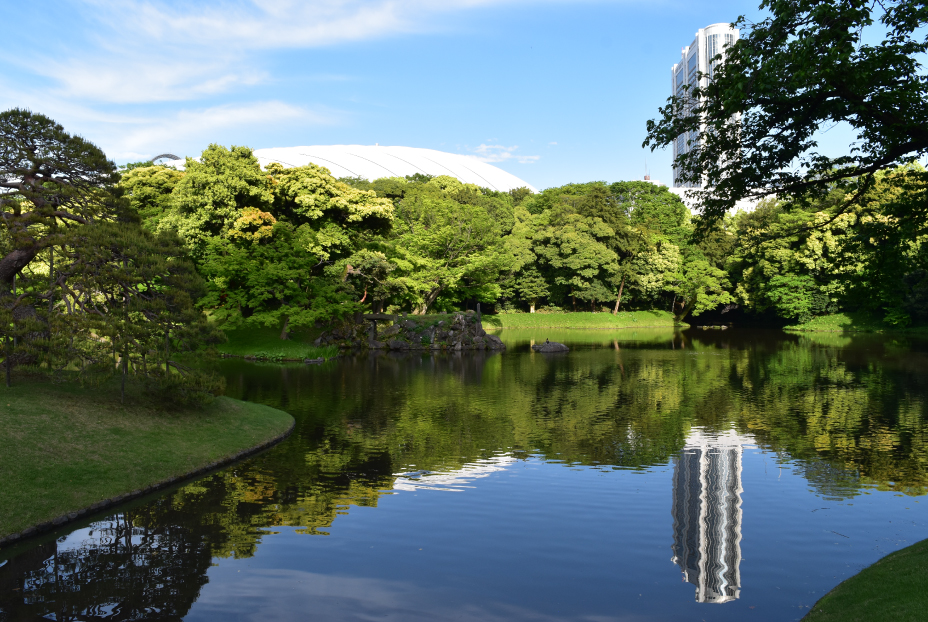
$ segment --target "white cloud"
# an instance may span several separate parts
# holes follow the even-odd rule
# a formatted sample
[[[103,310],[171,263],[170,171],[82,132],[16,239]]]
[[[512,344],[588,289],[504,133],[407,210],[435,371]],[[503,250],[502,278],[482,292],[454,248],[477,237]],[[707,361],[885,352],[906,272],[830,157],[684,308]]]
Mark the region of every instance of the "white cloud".
[[[228,142],[243,141],[240,137],[255,129],[270,131],[286,128],[295,132],[306,127],[335,125],[345,121],[342,112],[294,105],[275,100],[230,104],[199,108],[184,108],[168,112],[160,107],[147,114],[130,114],[101,110],[75,102],[67,98],[51,96],[41,92],[17,89],[0,78],[0,110],[17,106],[43,113],[61,123],[68,132],[87,137],[104,150],[108,157],[119,162],[145,159],[165,150],[173,151],[179,155],[198,155],[198,151],[221,136],[225,136]]]
[[[482,144],[472,150],[480,160],[489,163],[495,163],[513,161],[524,164],[534,163],[540,159],[540,156],[534,155],[524,155],[513,153],[520,147],[516,146],[507,147],[502,145],[492,145]]]
[[[285,49],[305,49],[440,29],[442,14],[494,5],[563,2],[568,0],[219,0],[212,2],[155,2],[148,0],[84,0],[73,5],[90,26],[76,32],[73,40],[60,43],[66,51],[7,56],[7,61],[52,80],[59,95],[89,101],[120,103],[191,100],[265,83],[270,79],[262,67],[261,51]]]

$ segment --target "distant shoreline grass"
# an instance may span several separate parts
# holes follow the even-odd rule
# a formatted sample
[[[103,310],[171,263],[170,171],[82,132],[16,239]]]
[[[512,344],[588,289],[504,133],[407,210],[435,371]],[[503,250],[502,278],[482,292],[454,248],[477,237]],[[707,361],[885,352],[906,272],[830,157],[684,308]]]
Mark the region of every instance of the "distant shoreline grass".
[[[206,407],[166,408],[134,387],[127,394],[125,406],[120,402],[118,389],[113,386],[86,388],[70,383],[56,384],[44,378],[15,379],[12,388],[0,387],[0,474],[0,538],[104,500],[147,487],[173,477],[181,477],[278,437],[288,431],[294,419],[285,412],[261,405],[220,397]]]
[[[890,554],[841,583],[818,601],[803,619],[807,622],[869,622],[883,620],[898,622],[914,622],[924,620],[928,607],[928,540],[924,540],[913,545]]]
[[[629,312],[621,311],[615,316],[610,313],[574,312],[556,313],[527,313],[488,315],[483,315],[483,326],[488,329],[493,328],[561,328],[594,329],[624,329],[628,328],[675,327],[685,328],[688,324],[676,324],[672,314],[665,311],[635,311]]]
[[[816,317],[804,323],[784,326],[783,330],[798,332],[831,332],[854,333],[892,333],[923,334],[928,335],[928,327],[923,326],[904,328],[888,324],[879,319],[864,313],[838,313]]]
[[[321,331],[296,331],[290,334],[290,340],[280,340],[280,330],[273,328],[244,328],[224,331],[229,341],[217,346],[217,351],[225,355],[282,361],[301,361],[305,359],[332,358],[338,354],[338,348],[334,346],[317,347],[312,344]]]

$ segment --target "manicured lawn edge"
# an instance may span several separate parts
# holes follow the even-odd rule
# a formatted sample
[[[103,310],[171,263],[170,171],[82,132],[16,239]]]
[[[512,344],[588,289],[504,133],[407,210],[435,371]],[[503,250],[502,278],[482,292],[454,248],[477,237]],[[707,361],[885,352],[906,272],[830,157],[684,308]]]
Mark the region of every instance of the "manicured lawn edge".
[[[292,433],[296,421],[285,412],[262,405],[222,397],[215,400],[211,412],[214,417],[218,407],[230,413],[241,413],[240,417],[247,417],[259,411],[274,418],[264,422],[273,435],[255,444],[232,451],[216,458],[212,456],[194,468],[166,477],[161,473],[161,478],[134,489],[94,502],[24,528],[19,531],[0,537],[0,549],[38,535],[57,529],[62,526],[129,501],[201,476],[263,451],[284,440]],[[284,430],[280,433],[281,425],[289,418]],[[203,451],[204,455],[214,454],[214,451]],[[195,459],[187,456],[188,460]]]
[[[923,620],[928,606],[928,540],[923,540],[886,556],[841,583],[820,599],[802,620],[808,622],[868,622],[878,620],[889,620],[900,622]]]
[[[339,349],[331,346],[316,346],[312,343],[322,330],[306,330],[291,332],[289,340],[280,340],[280,330],[260,327],[250,327],[225,331],[228,341],[217,346],[216,349],[222,358],[242,358],[250,360],[268,360],[278,362],[303,362],[307,360],[315,362],[336,357]]]
[[[872,333],[905,334],[928,335],[928,327],[920,326],[903,328],[887,324],[878,318],[862,313],[838,313],[815,317],[804,323],[784,326],[783,330],[791,332],[831,332],[851,334]]]
[[[523,313],[512,314],[482,315],[484,329],[503,329],[538,328],[553,329],[560,328],[605,330],[651,328],[688,328],[688,324],[675,322],[672,314],[665,311],[639,311],[627,312],[623,311],[614,316],[610,313],[573,312],[557,313],[537,313],[533,314]]]

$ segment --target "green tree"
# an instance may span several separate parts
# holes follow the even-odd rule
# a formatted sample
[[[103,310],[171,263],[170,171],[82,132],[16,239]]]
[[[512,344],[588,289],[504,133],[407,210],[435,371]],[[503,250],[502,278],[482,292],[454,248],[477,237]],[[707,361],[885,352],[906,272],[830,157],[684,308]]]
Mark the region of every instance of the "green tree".
[[[185,173],[169,167],[148,165],[133,167],[122,173],[117,187],[122,190],[132,209],[136,211],[146,227],[152,231],[157,230],[161,220],[172,208],[173,192]]]
[[[409,183],[402,199],[397,201],[393,232],[389,239],[392,249],[391,261],[397,266],[390,276],[398,289],[406,292],[414,313],[423,314],[442,296],[448,304],[470,299],[492,303],[500,294],[500,277],[506,267],[507,256],[503,251],[503,237],[514,224],[509,197],[486,197],[477,186],[466,186],[454,178],[439,176],[425,183]]]
[[[922,0],[893,0],[877,3],[861,0],[764,0],[760,7],[769,10],[770,16],[750,26],[742,16],[734,25],[745,31],[716,68],[707,87],[689,89],[682,97],[672,96],[660,111],[660,119],[648,121],[645,147],[667,147],[680,136],[695,131],[697,148],[676,158],[680,181],[708,185],[699,193],[706,227],[719,220],[742,198],[772,196],[800,201],[822,199],[839,183],[854,190],[847,209],[873,184],[875,172],[902,164],[928,153],[928,81],[921,63],[928,46],[925,30],[928,14]],[[839,124],[847,125],[857,134],[845,155],[829,156],[820,153],[816,131]]]
[[[675,303],[675,319],[679,322],[683,321],[691,314],[697,316],[706,311],[712,310],[720,306],[734,302],[734,298],[728,290],[729,286],[727,275],[723,270],[712,266],[705,260],[697,259],[684,264],[681,278],[675,284],[674,291],[681,299],[679,303]]]
[[[27,266],[43,251],[61,242],[67,229],[96,221],[130,217],[110,189],[119,179],[115,166],[99,148],[83,138],[68,134],[61,126],[46,116],[23,109],[11,109],[0,114],[0,214],[0,228],[5,239],[4,255],[0,259],[0,286],[5,296],[11,292],[15,276]]]
[[[391,200],[377,197],[373,190],[359,190],[335,179],[326,168],[311,165],[286,169],[277,163],[262,171],[251,150],[243,147],[224,148],[212,144],[198,161],[188,160],[188,170],[172,192],[170,210],[159,220],[158,229],[176,231],[193,253],[207,282],[208,294],[201,302],[225,328],[247,325],[279,326],[284,340],[291,329],[355,312],[360,295],[344,277],[355,270],[348,265],[347,258],[367,244],[377,244],[392,223],[394,209]]]

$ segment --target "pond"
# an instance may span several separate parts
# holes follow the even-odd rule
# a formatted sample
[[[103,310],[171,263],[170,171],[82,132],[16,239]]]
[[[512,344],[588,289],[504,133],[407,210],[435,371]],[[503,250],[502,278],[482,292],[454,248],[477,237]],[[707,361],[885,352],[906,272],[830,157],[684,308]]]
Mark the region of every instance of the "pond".
[[[292,412],[298,423],[289,440],[240,464],[0,553],[0,619],[371,620],[797,620],[827,591],[881,556],[928,537],[928,391],[928,348],[923,341],[878,336],[792,335],[767,330],[502,331],[505,353],[358,354],[317,366],[254,364],[236,360],[217,361],[231,396],[264,403]],[[528,346],[547,337],[573,347],[564,356],[533,353]]]

